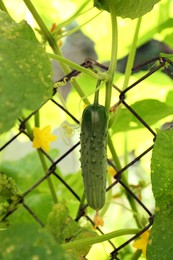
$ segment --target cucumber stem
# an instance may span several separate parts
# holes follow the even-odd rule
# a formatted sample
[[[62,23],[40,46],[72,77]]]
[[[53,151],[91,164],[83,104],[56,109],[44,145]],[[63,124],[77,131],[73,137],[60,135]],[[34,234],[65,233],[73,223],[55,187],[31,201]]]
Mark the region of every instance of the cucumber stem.
[[[98,80],[96,86],[96,90],[94,100],[94,105],[96,105],[97,107],[99,100],[99,87],[101,83],[101,80]]]
[[[107,0],[109,6],[111,18],[112,34],[111,54],[111,58],[109,68],[107,73],[109,77],[108,81],[106,83],[106,93],[105,106],[109,111],[111,101],[112,91],[112,85],[115,71],[117,62],[118,43],[118,34],[117,19],[116,14],[115,16],[116,11],[112,2],[113,1]]]

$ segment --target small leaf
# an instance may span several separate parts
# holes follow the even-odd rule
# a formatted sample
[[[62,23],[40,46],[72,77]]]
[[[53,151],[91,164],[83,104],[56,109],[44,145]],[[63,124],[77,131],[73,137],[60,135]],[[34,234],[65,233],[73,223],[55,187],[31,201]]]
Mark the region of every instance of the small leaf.
[[[173,188],[172,190],[173,176],[172,172],[173,166],[173,133],[173,129],[168,130],[158,130],[158,132],[154,146],[151,163],[151,176],[152,188],[155,199],[155,215],[153,227],[152,227],[147,249],[147,260],[172,260],[173,252],[172,240],[173,228]]]
[[[18,201],[20,197],[20,195],[17,188],[15,181],[10,177],[9,177],[2,173],[0,173],[0,218],[2,218],[7,212],[16,208],[18,203]]]
[[[23,109],[35,110],[44,102],[51,97],[53,84],[52,81],[52,68],[49,59],[44,50],[37,40],[30,26],[24,21],[17,23],[11,19],[9,15],[1,11],[0,12],[0,36],[1,40],[0,49],[0,133],[9,130],[14,124],[17,118],[20,116]]]
[[[121,17],[124,18],[129,18],[134,19],[142,16],[148,12],[152,10],[153,6],[159,2],[160,0],[118,0],[94,0],[94,6],[100,9],[102,9],[108,11],[109,11],[109,6],[108,2],[111,1],[113,6],[114,4],[114,9],[116,13],[116,15]]]

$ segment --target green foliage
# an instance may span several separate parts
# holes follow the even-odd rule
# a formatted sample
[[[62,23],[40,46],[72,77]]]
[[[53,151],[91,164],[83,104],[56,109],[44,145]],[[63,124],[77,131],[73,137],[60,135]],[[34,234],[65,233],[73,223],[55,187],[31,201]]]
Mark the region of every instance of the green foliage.
[[[168,130],[158,131],[152,155],[151,166],[151,176],[152,188],[155,199],[156,204],[155,209],[155,214],[154,223],[151,232],[147,249],[147,260],[154,260],[158,259],[163,260],[171,260],[173,255],[172,239],[173,229],[173,207],[172,209],[173,201],[173,189],[172,191],[173,176],[172,172],[173,166],[173,148],[173,129]]]
[[[65,74],[71,69],[72,63],[63,61],[59,44],[63,35],[72,36],[77,27],[73,28],[73,23],[78,23],[81,35],[83,31],[94,41],[99,61],[108,61],[110,57],[110,48],[117,47],[115,38],[118,37],[118,57],[127,54],[130,48],[134,53],[136,47],[133,40],[136,22],[129,19],[121,20],[126,17],[134,19],[143,15],[150,11],[160,0],[128,0],[94,0],[94,5],[100,9],[108,11],[99,13],[97,8],[86,10],[93,5],[93,1],[84,1],[60,0],[43,1],[33,0],[34,8],[30,0],[18,1],[7,0],[0,3],[0,9],[7,11],[19,21],[24,18],[23,11],[12,8],[21,2],[26,4],[25,9],[32,14],[28,20],[33,29],[24,21],[17,23],[6,13],[0,11],[0,133],[7,131],[14,125],[17,118],[23,118],[23,112],[37,109],[47,100],[51,98],[53,85],[51,63],[45,51],[51,52],[50,47],[56,57],[57,53]],[[1,217],[10,210],[17,209],[13,214],[9,215],[7,221],[0,224],[11,224],[4,230],[0,229],[0,240],[2,241],[0,251],[0,258],[9,260],[32,259],[55,259],[74,260],[84,258],[87,253],[87,259],[107,259],[107,252],[111,250],[105,245],[103,252],[101,242],[114,238],[117,245],[124,243],[127,239],[126,235],[135,234],[139,229],[130,230],[131,225],[142,226],[145,221],[131,199],[130,195],[116,189],[110,189],[106,198],[106,202],[101,214],[105,215],[105,226],[106,234],[99,236],[90,228],[86,228],[85,222],[79,223],[74,221],[79,208],[79,203],[65,185],[52,174],[49,179],[46,179],[34,189],[33,185],[42,178],[52,163],[43,156],[41,160],[35,152],[15,161],[3,161],[0,168],[6,175],[0,174],[0,207]],[[173,167],[172,162],[173,155],[171,151],[173,146],[172,130],[168,131],[158,131],[152,158],[152,183],[156,204],[155,217],[147,252],[149,260],[161,259],[172,260],[172,225],[172,192],[171,187],[172,179],[171,172]],[[173,91],[169,88],[172,84],[172,79],[167,83],[167,76],[160,72],[151,80],[143,82],[141,92],[135,88],[127,93],[127,102],[150,126],[173,114]],[[131,152],[129,143],[132,142],[142,150],[141,145],[135,135],[137,131],[132,131],[128,134],[133,136],[133,140],[126,140],[128,130],[136,130],[144,126],[123,106],[117,111],[111,114],[110,125],[110,132],[115,140],[120,139],[114,144],[113,139],[108,141],[110,159],[115,163],[121,164],[115,150],[116,144],[118,149],[124,149],[122,158],[123,164],[128,162],[128,157],[134,156]],[[140,25],[137,44],[139,46],[155,36],[172,46],[172,34],[171,1],[164,0],[150,13],[143,17]],[[79,119],[81,118],[81,100],[94,93],[96,81],[92,73],[71,79],[73,87],[65,102],[62,98],[54,97],[66,108]],[[146,186],[146,174],[139,179],[138,171],[146,167],[141,161],[128,169],[129,177],[121,180],[140,197],[144,198],[142,191],[137,191]],[[63,176],[57,166],[56,171],[78,195],[81,199],[80,206],[84,206],[83,188],[81,171],[72,172],[70,163],[69,168],[70,174]],[[66,117],[59,112],[55,119],[49,111],[49,106],[44,106],[35,118],[35,124],[44,124],[45,113],[57,128]],[[125,74],[120,75],[115,72],[115,83],[119,88],[126,86],[132,70],[128,69]],[[101,73],[97,67],[98,75],[104,80],[100,91],[101,105],[106,103],[104,79],[110,79],[110,73]],[[109,26],[110,14],[118,17],[118,28],[112,40]],[[18,190],[24,192],[31,188],[31,192],[25,196],[24,201],[31,211],[30,213],[22,204],[17,208],[17,203],[21,198]],[[119,257],[125,259],[134,258],[131,246],[127,246],[125,250],[120,252]],[[118,239],[115,222],[119,226],[126,224],[128,228],[123,230],[122,237]],[[39,29],[45,41],[44,46],[35,38],[34,30],[40,41],[38,34]],[[51,196],[52,189],[59,202],[52,209],[53,203]],[[46,228],[40,228],[34,217],[35,215],[43,224],[47,221]],[[72,25],[73,29],[64,33],[61,28],[65,25]],[[119,94],[114,90],[115,96],[110,94],[109,99],[116,100]],[[53,159],[57,158],[57,149],[49,154]],[[32,133],[29,120],[26,125],[27,133]],[[55,31],[51,32],[46,28],[51,28],[51,24],[55,25]],[[98,246],[100,257],[95,257],[95,250]],[[136,80],[142,75],[138,74],[133,74],[132,78]],[[109,12],[109,2],[116,13]],[[159,55],[172,60],[172,56],[163,54]],[[112,55],[111,64],[116,62],[115,55]],[[68,255],[63,250],[67,244]],[[64,153],[64,146],[57,148]],[[111,177],[109,176],[108,184],[112,183]],[[92,215],[93,211],[89,209],[87,213]],[[50,179],[52,183],[52,188],[48,185]],[[9,139],[8,133],[2,136]],[[91,238],[94,242],[85,242]],[[132,95],[130,93],[137,94],[137,98]],[[126,143],[124,148],[121,140]],[[123,204],[116,206],[118,196],[118,203]],[[60,90],[65,90],[63,85]],[[88,19],[94,19],[91,23]],[[76,40],[71,42],[75,45]],[[72,242],[76,243],[74,248]],[[87,21],[87,25],[82,27]],[[57,27],[53,22],[57,22]],[[10,149],[10,144],[6,150]],[[55,109],[54,105],[51,112]],[[77,245],[81,242],[82,246]],[[32,126],[34,121],[32,117]]]
[[[40,162],[37,157],[36,154],[37,153],[31,153],[18,160],[14,161],[6,161],[2,163],[0,167],[2,171],[6,172],[8,175],[8,176],[12,177],[13,175],[13,178],[17,184],[20,191],[21,190],[23,192],[31,186],[32,186],[34,182],[35,182],[42,176],[43,176]]]
[[[12,210],[17,207],[16,206],[20,197],[19,193],[17,189],[15,181],[10,177],[9,177],[2,173],[0,173],[0,218],[1,218],[10,210]]]
[[[123,0],[94,0],[94,6],[95,6],[100,9],[103,9],[109,11],[109,1],[113,5],[117,16],[119,16],[123,18],[129,18],[134,19],[144,15],[145,14],[151,10],[155,4],[156,4],[161,0],[127,0],[129,1]]]
[[[5,230],[0,232],[0,240],[4,242],[1,243],[0,252],[0,259],[16,260],[27,259],[25,260],[36,259],[43,259],[47,260],[51,259],[62,260],[69,260],[73,259],[66,255],[59,245],[57,245],[50,234],[46,230],[42,228],[35,222],[27,223],[23,223],[19,222],[18,224],[14,224],[9,227]]]
[[[96,236],[97,234],[89,229],[84,228],[79,226],[79,224],[73,220],[71,216],[69,214],[68,208],[66,207],[64,203],[59,203],[54,206],[52,211],[49,215],[47,221],[47,227],[48,231],[52,234],[56,242],[61,244],[66,242],[73,241],[83,238]],[[75,249],[70,250],[70,253],[79,257],[85,256],[89,251],[90,249],[90,245],[89,245]]]
[[[51,97],[53,84],[51,79],[52,71],[50,62],[43,48],[37,40],[31,27],[24,21],[17,23],[7,14],[1,11],[0,12],[0,35],[1,39],[0,50],[0,76],[1,80],[0,89],[0,133],[9,130],[14,124],[17,118],[20,116],[23,109],[28,109],[32,110],[36,109],[44,102]]]
[[[138,101],[136,102],[132,105],[131,106],[135,112],[137,112],[141,118],[143,118],[145,122],[149,125],[151,125],[155,123],[169,115],[173,114],[173,107],[166,105],[165,103],[155,99],[146,99],[144,100]],[[122,108],[118,115],[118,119],[117,119],[119,123],[114,123],[111,127],[113,133],[124,131],[125,128],[127,130],[125,131],[138,129],[144,127],[142,123],[133,115],[126,108]],[[113,119],[116,115],[116,113],[112,118],[113,121]]]

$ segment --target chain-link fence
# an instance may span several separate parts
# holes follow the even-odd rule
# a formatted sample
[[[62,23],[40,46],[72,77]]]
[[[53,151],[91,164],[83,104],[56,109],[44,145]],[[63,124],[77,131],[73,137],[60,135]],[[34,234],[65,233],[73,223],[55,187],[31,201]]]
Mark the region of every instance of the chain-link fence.
[[[39,148],[39,153],[46,159],[48,167],[43,169],[44,173],[43,177],[40,177],[18,196],[13,207],[9,207],[7,211],[2,217],[1,222],[4,222],[19,209],[19,205],[23,207],[41,227],[44,227],[46,224],[38,214],[27,201],[27,197],[40,187],[39,186],[48,181],[50,186],[50,178],[57,179],[69,192],[78,205],[76,208],[75,216],[73,219],[77,222],[84,218],[94,226],[91,214],[87,212],[87,205],[83,203],[81,195],[78,193],[78,189],[75,184],[76,183],[71,184],[66,177],[59,173],[59,164],[69,156],[72,152],[80,147],[80,139],[78,141],[67,149],[63,154],[56,158],[49,153]],[[147,207],[142,199],[126,181],[127,170],[132,168],[153,149],[153,143],[149,147],[136,156],[129,162],[120,169],[114,164],[110,158],[107,158],[108,166],[113,167],[116,173],[109,183],[106,190],[107,192],[115,190],[118,186],[125,195],[130,205],[134,205],[141,213],[148,216],[148,223],[146,223],[142,226],[138,223],[138,219],[135,212],[132,212],[134,222],[141,230],[127,239],[125,237],[123,242],[117,245],[117,242],[107,239],[112,249],[107,251],[111,254],[111,259],[120,259],[119,254],[123,248],[127,246],[132,241],[139,237],[143,233],[150,228],[154,220],[152,210]],[[151,133],[151,142],[155,142],[156,132],[152,128],[130,104],[129,106],[126,96],[127,92],[142,82],[161,68],[172,78],[172,75],[169,68],[166,64],[173,65],[171,61],[165,58],[159,58],[151,60],[154,62],[159,61],[158,65],[154,65],[147,73],[134,83],[122,91],[117,86],[113,86],[113,90],[119,98],[118,102],[111,108],[110,113],[116,113],[118,109],[123,106],[128,112],[135,117],[137,121],[145,127],[147,133]],[[61,114],[65,113],[75,124],[80,126],[80,119],[76,117],[61,104],[57,100],[56,96],[57,86],[70,82],[71,78],[76,77],[79,73],[78,71],[74,70],[56,83],[53,92],[53,98],[48,101],[54,109],[55,113],[57,117]],[[34,116],[48,104],[44,103],[38,110],[32,112],[25,118],[18,118],[18,130],[15,135],[4,143],[0,149],[0,152],[10,148],[15,140],[24,135],[31,143],[34,137],[26,130],[26,126],[32,122]],[[96,67],[106,70],[108,68],[92,60],[88,60],[81,65],[83,66],[92,69]],[[97,227],[98,232],[103,233],[102,228]],[[116,225],[112,225],[112,230],[113,232]],[[71,239],[67,236],[66,241],[71,241]],[[64,191],[58,191],[55,187],[56,193]],[[110,199],[116,201],[115,197]],[[19,153],[16,149],[14,152]],[[12,167],[16,167],[14,163]],[[3,166],[1,170],[5,170]]]

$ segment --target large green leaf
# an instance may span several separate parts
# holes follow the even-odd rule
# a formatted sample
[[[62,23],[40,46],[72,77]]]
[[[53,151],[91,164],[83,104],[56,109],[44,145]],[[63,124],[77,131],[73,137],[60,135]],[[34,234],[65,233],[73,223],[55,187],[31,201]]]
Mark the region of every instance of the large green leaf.
[[[152,10],[153,6],[161,0],[158,0],[117,0],[94,0],[94,6],[95,6],[100,9],[103,9],[109,11],[109,1],[113,3],[111,4],[114,5],[114,9],[116,13],[116,15],[121,17],[124,18],[129,18],[134,19],[139,17],[142,16],[148,12]]]
[[[132,105],[131,106],[136,113],[147,123],[151,125],[155,123],[165,117],[173,113],[173,107],[169,106],[162,102],[155,99],[147,99],[136,102]],[[117,118],[115,122],[114,121],[111,128],[113,133],[124,131],[133,130],[144,127],[140,121],[127,109],[126,108],[122,108],[119,113]],[[116,113],[112,118],[111,120],[114,120],[114,116],[116,119]]]
[[[62,260],[66,260],[75,259],[70,257],[66,256],[64,252],[59,245],[57,245],[49,233],[45,229],[41,228],[36,222],[30,223],[20,223],[11,225],[7,230],[0,231],[0,239],[1,243],[0,252],[0,259],[5,260],[19,260],[24,259],[28,260],[35,259],[42,259],[47,260],[51,259]]]
[[[173,190],[172,186],[173,180],[173,173],[172,175],[173,163],[173,129],[168,130],[159,130],[156,139],[152,155],[151,166],[151,176],[152,188],[155,199],[156,206],[155,207],[155,215],[153,227],[152,227],[149,241],[147,249],[147,260],[172,260],[173,252],[173,242],[172,238],[173,230]]]
[[[0,12],[0,87],[0,133],[6,131],[12,127],[17,119],[20,115],[22,110],[25,109],[33,110],[39,107],[46,100],[51,97],[52,91],[52,71],[51,64],[44,50],[37,40],[31,27],[24,21],[17,23],[13,21],[9,15],[1,11]]]

